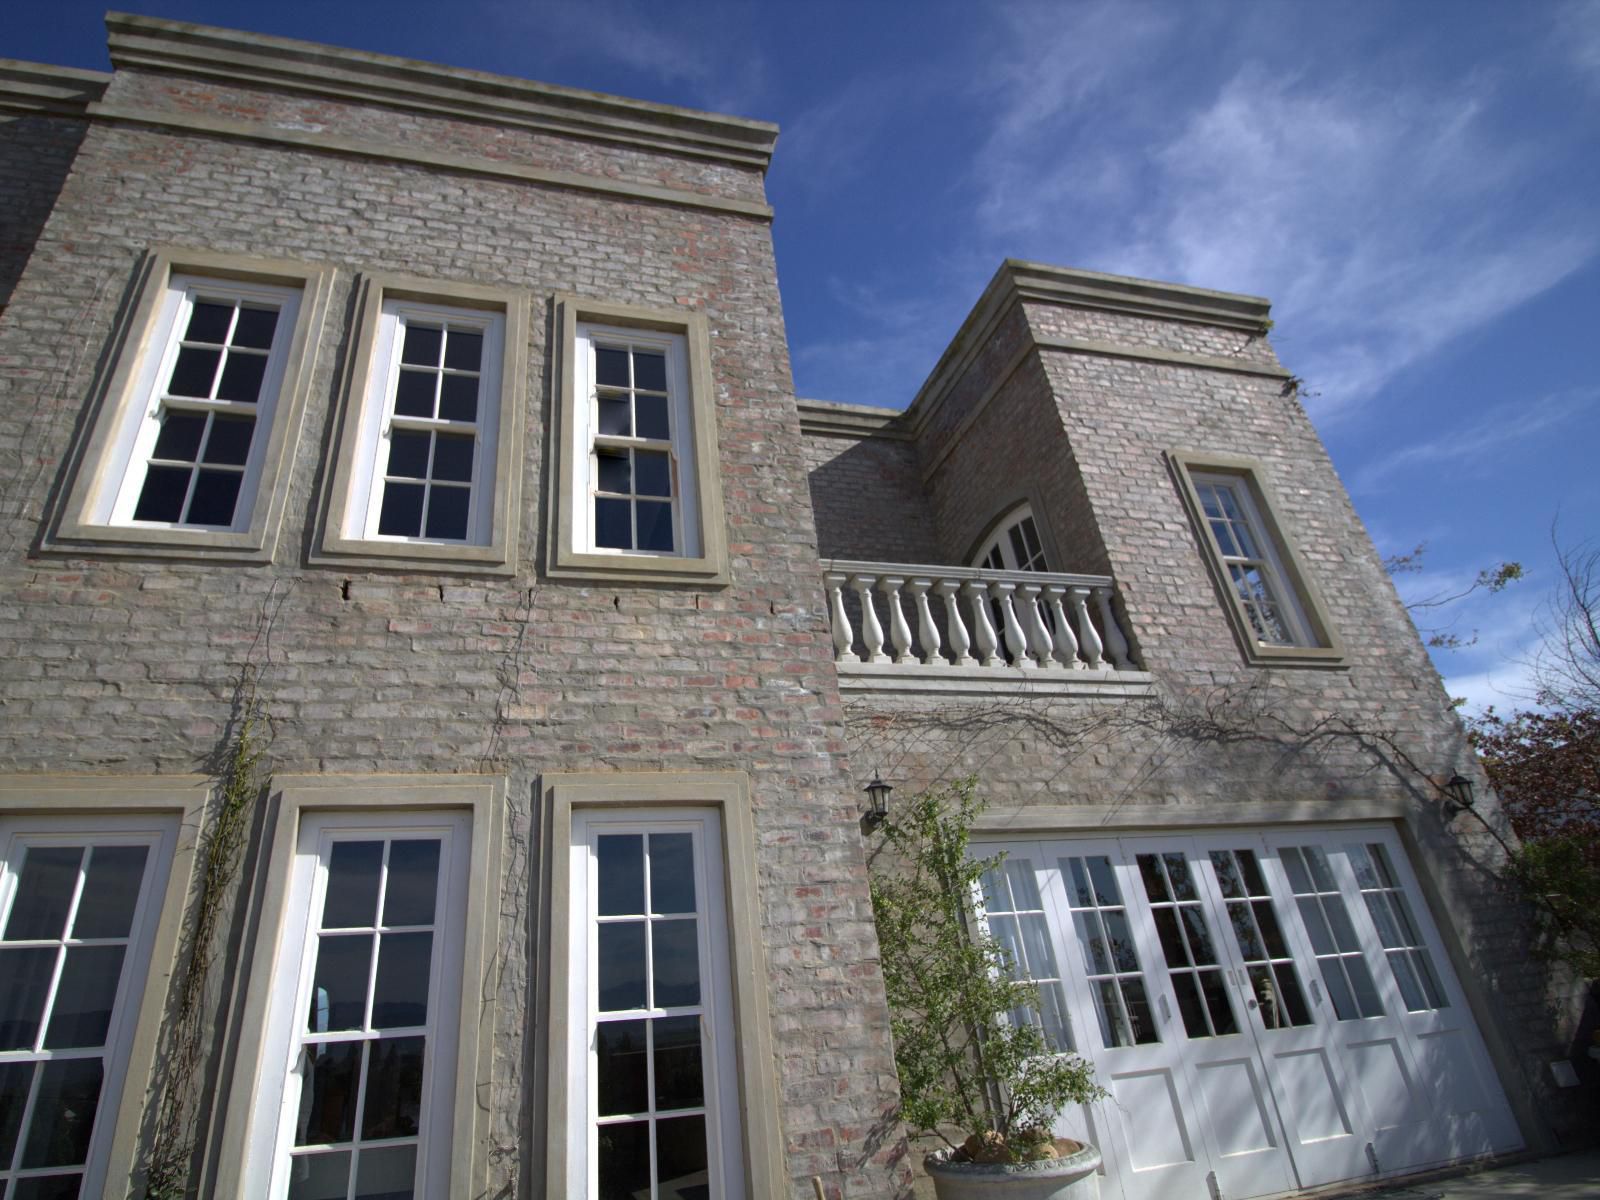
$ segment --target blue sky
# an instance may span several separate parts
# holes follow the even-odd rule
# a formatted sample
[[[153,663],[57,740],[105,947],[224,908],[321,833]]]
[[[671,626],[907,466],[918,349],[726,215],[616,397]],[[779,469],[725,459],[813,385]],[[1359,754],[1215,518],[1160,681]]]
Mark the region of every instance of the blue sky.
[[[1541,608],[1554,584],[1551,522],[1570,544],[1600,531],[1600,0],[1214,3],[771,3],[461,0],[446,5],[280,0],[273,4],[169,1],[126,9],[336,44],[776,121],[784,128],[768,183],[797,389],[801,396],[897,407],[907,404],[1001,259],[1011,256],[1265,295],[1274,301],[1274,342],[1286,366],[1308,382],[1308,407],[1381,552],[1427,543],[1426,571],[1400,580],[1410,598],[1463,587],[1482,566],[1517,558],[1529,577],[1497,597],[1466,602],[1450,612],[1476,646],[1436,657],[1452,694],[1506,707],[1524,687]],[[101,7],[78,0],[13,0],[0,33],[0,56],[106,68]]]

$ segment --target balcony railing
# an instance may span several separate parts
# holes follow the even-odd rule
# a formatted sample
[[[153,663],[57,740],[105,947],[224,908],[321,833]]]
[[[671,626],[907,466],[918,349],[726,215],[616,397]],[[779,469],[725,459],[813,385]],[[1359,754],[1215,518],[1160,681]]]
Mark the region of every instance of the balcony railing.
[[[1002,683],[1027,683],[1030,690],[1077,691],[1080,685],[1148,685],[1149,676],[1131,659],[1129,645],[1113,610],[1114,580],[1103,576],[834,560],[822,562],[836,660],[844,687],[852,680],[922,681],[910,690],[985,690]]]

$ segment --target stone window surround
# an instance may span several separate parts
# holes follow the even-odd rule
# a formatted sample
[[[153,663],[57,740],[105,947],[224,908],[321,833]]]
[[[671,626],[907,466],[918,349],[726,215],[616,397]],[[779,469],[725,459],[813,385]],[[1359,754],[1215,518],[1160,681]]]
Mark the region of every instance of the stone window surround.
[[[0,812],[9,817],[70,818],[79,823],[92,823],[96,817],[148,815],[172,827],[172,850],[165,881],[154,880],[150,899],[159,909],[141,991],[127,997],[136,1006],[120,1095],[103,1097],[98,1119],[114,1121],[105,1158],[105,1179],[130,1179],[139,1163],[140,1135],[147,1100],[156,1084],[156,1062],[169,986],[178,967],[180,944],[196,862],[196,849],[214,779],[194,775],[104,777],[44,775],[0,778]]]
[[[1223,607],[1245,659],[1253,665],[1344,666],[1345,651],[1319,593],[1297,549],[1295,539],[1287,535],[1266,469],[1261,460],[1239,455],[1173,449],[1165,453],[1208,570],[1223,601]],[[1285,576],[1283,581],[1303,614],[1315,645],[1264,645],[1257,640],[1212,536],[1192,477],[1195,472],[1236,476],[1248,489],[1265,529],[1261,530],[1274,545]]]
[[[654,309],[589,301],[567,294],[557,294],[557,384],[550,446],[558,467],[548,473],[549,528],[546,573],[549,577],[641,583],[679,583],[721,587],[730,581],[715,420],[715,397],[710,368],[709,324],[704,314],[678,309]],[[577,479],[591,448],[575,444],[579,429],[576,362],[579,323],[590,323],[664,332],[683,338],[688,357],[688,402],[694,462],[693,480],[681,481],[685,490],[694,486],[699,512],[699,554],[692,555],[598,553],[584,550],[576,541],[573,505]]]
[[[540,777],[539,794],[550,815],[549,945],[546,952],[548,987],[545,996],[547,1039],[545,1192],[551,1196],[573,1195],[567,1146],[569,1078],[577,1065],[568,1062],[571,1014],[568,1009],[572,893],[568,849],[572,843],[574,810],[648,809],[669,813],[674,806],[718,810],[723,834],[722,861],[733,999],[738,1100],[743,1122],[746,1200],[781,1200],[789,1194],[779,1119],[780,1103],[768,1002],[766,968],[756,870],[756,841],[748,776],[741,772],[551,772]]]
[[[495,1001],[482,987],[497,953],[501,868],[506,782],[502,775],[297,775],[275,777],[271,786],[258,875],[259,889],[241,955],[235,993],[244,1000],[223,1060],[231,1064],[232,1078],[219,1083],[222,1125],[211,1170],[200,1188],[204,1194],[248,1200],[245,1159],[263,1065],[257,1057],[266,1025],[271,988],[250,986],[250,980],[271,980],[285,920],[303,813],[327,812],[344,814],[467,811],[471,818],[469,872],[451,1141],[453,1160],[466,1166],[451,1171],[450,1200],[467,1200],[485,1191],[488,1172],[487,1112],[482,1103],[491,1083]]]
[[[58,522],[42,539],[41,548],[56,552],[209,559],[261,564],[271,561],[286,505],[289,477],[335,277],[334,268],[301,262],[169,247],[153,247],[139,263],[130,303],[119,320],[110,374],[98,390],[88,433]],[[298,318],[292,330],[270,427],[266,431],[253,507],[244,528],[231,531],[110,525],[94,516],[104,491],[121,487],[122,477],[111,478],[113,467],[133,426],[126,420],[130,406],[148,401],[137,386],[147,355],[159,351],[152,342],[173,277],[182,275],[291,288],[301,292]]]
[[[524,291],[382,273],[363,274],[357,308],[357,325],[341,386],[342,410],[322,507],[318,540],[308,560],[326,566],[430,569],[472,574],[514,575],[519,541],[523,452],[523,411],[528,393],[527,355],[531,301]],[[362,422],[376,375],[389,369],[374,359],[385,302],[398,299],[426,304],[490,310],[504,315],[503,348],[498,399],[485,397],[479,402],[500,405],[493,471],[484,471],[483,499],[492,503],[489,538],[484,544],[369,539],[347,535],[355,488],[356,456],[362,453]]]

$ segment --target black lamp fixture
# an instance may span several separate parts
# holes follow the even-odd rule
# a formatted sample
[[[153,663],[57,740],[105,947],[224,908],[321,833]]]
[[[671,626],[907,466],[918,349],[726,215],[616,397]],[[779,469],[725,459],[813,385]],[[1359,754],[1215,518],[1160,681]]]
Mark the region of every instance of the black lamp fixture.
[[[1457,772],[1442,786],[1448,802],[1452,807],[1453,812],[1473,809],[1474,802],[1474,785],[1471,780]]]
[[[862,818],[867,830],[876,829],[887,818],[889,793],[893,790],[893,786],[881,780],[880,773],[875,769],[873,780],[862,789],[868,794],[869,808]]]

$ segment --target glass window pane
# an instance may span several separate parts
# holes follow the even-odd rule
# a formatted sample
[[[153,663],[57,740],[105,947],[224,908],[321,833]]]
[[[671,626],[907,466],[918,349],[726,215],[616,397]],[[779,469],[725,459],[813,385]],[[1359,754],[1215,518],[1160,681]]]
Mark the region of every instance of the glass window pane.
[[[1102,915],[1110,952],[1116,970],[1120,972],[1136,972],[1140,969],[1132,935],[1124,912],[1120,910],[1105,910]]]
[[[647,1021],[633,1020],[599,1022],[596,1027],[596,1081],[598,1101],[597,1113],[602,1116],[648,1112]]]
[[[308,1032],[315,1033],[363,1028],[373,939],[371,934],[324,935],[319,940],[310,1007],[308,1013]]]
[[[234,328],[231,345],[266,350],[271,348],[279,314],[277,308],[241,307]]]
[[[1359,1015],[1355,1001],[1351,994],[1340,966],[1341,959],[1335,958],[1327,958],[1319,961],[1322,977],[1337,1018],[1342,1021],[1354,1019]]]
[[[1273,958],[1286,958],[1289,952],[1270,900],[1257,900],[1253,904],[1257,923],[1264,938],[1268,955]]]
[[[705,1104],[705,1092],[702,1072],[702,1047],[699,1016],[680,1016],[660,1019],[653,1022],[655,1078],[655,1106],[657,1110],[697,1107]]]
[[[598,431],[601,435],[625,437],[632,435],[632,426],[630,414],[630,404],[627,396],[616,396],[600,395],[598,399]]]
[[[431,433],[402,430],[394,430],[391,434],[388,460],[386,470],[387,476],[414,479],[424,479],[428,477],[428,466],[432,437]]]
[[[226,343],[229,328],[233,321],[234,303],[219,303],[196,300],[192,306],[189,320],[183,340],[206,342],[219,345]]]
[[[425,534],[428,538],[455,540],[462,540],[466,538],[470,509],[470,489],[461,487],[435,486],[429,496]]]
[[[601,835],[597,840],[596,854],[598,913],[602,915],[642,914],[645,910],[644,898],[643,843],[642,835]]]
[[[124,946],[76,947],[68,948],[44,1043],[48,1049],[103,1046],[109,1026],[125,953]]]
[[[1176,912],[1171,908],[1156,908],[1152,913],[1167,966],[1181,968],[1190,965],[1189,958],[1179,927]]]
[[[348,1150],[331,1153],[295,1156],[291,1161],[288,1200],[344,1200],[347,1195],[351,1154]]]
[[[421,535],[425,490],[423,485],[392,482],[385,484],[379,519],[379,533],[385,536],[416,537]]]
[[[147,471],[132,519],[139,521],[177,522],[181,519],[191,474],[190,469],[152,466]]]
[[[1171,974],[1170,980],[1184,1025],[1186,1035],[1190,1038],[1204,1038],[1212,1035],[1207,1023],[1198,985],[1193,974],[1185,971]]]
[[[1403,952],[1391,952],[1387,956],[1405,1005],[1408,1011],[1423,1011],[1430,1007],[1423,999],[1422,991],[1414,971],[1410,956]]]
[[[660,1197],[685,1197],[702,1194],[708,1163],[705,1116],[695,1115],[660,1120],[657,1127],[658,1183]]]
[[[1213,964],[1217,962],[1215,950],[1204,915],[1198,906],[1184,906],[1180,910],[1188,938],[1188,943],[1194,962],[1199,965]]]
[[[62,938],[84,851],[82,847],[30,847],[25,852],[12,906],[4,932],[5,941]]]
[[[206,418],[201,414],[165,409],[162,414],[161,426],[151,458],[183,462],[197,461],[200,444],[205,430]]]
[[[654,1003],[658,1007],[697,1005],[700,1001],[699,949],[697,933],[698,922],[693,919],[679,919],[654,923],[653,930]]]
[[[211,432],[206,444],[204,461],[211,464],[243,466],[247,461],[256,419],[249,416],[232,416],[219,414],[213,417]]]
[[[381,1039],[370,1043],[367,1082],[362,1119],[362,1138],[371,1139],[415,1136],[419,1126],[426,1038],[420,1036]]]
[[[472,435],[440,434],[435,437],[431,479],[455,482],[471,482],[472,471],[476,438]]]
[[[1162,856],[1164,866],[1172,888],[1173,899],[1180,901],[1195,900],[1196,895],[1187,860],[1181,853],[1169,853]]]
[[[637,389],[662,392],[667,391],[665,356],[658,353],[636,351],[633,356],[634,376],[634,385]]]
[[[1046,918],[1041,914],[1029,914],[1019,918],[1030,974],[1036,977],[1056,977],[1058,973],[1050,940]]]
[[[326,929],[372,926],[375,921],[380,874],[383,854],[383,843],[378,841],[337,841],[330,849],[321,928]]]
[[[1132,1032],[1122,1011],[1115,981],[1107,979],[1092,985],[1099,1022],[1101,1028],[1103,1045],[1109,1048],[1133,1044]]]
[[[1333,932],[1334,940],[1341,951],[1346,953],[1359,951],[1360,947],[1342,897],[1335,894],[1327,897],[1324,907]]]
[[[35,948],[0,949],[0,980],[7,981],[0,988],[0,1050],[32,1049],[35,1044],[58,953],[56,948]]]
[[[1222,973],[1218,971],[1204,971],[1199,973],[1201,986],[1214,1029],[1219,1036],[1238,1032],[1238,1028],[1226,990]]]
[[[1279,857],[1289,879],[1292,891],[1299,896],[1315,891],[1300,851],[1298,847],[1288,847],[1279,851]]]
[[[1072,906],[1079,908],[1089,908],[1094,906],[1094,897],[1083,860],[1075,857],[1070,860],[1070,873],[1072,889]]]
[[[636,491],[641,495],[666,497],[672,494],[669,456],[665,453],[636,451],[634,457]]]
[[[235,402],[256,403],[259,399],[268,360],[266,355],[240,351],[230,351],[227,355],[225,364],[217,390],[217,398]]]
[[[601,924],[598,929],[598,1007],[600,1011],[615,1011],[642,1008],[646,1002],[645,975],[645,930],[643,922],[617,922]]]
[[[666,397],[638,396],[635,400],[635,412],[637,424],[637,437],[667,442],[671,437],[669,405]]]
[[[1111,973],[1111,965],[1104,938],[1099,926],[1097,914],[1092,911],[1074,913],[1074,921],[1086,971],[1094,975]]]
[[[1349,845],[1345,847],[1347,858],[1356,877],[1358,887],[1364,890],[1375,889],[1383,886],[1380,882],[1375,868],[1366,848],[1360,845]]]
[[[604,548],[633,549],[631,521],[631,504],[625,500],[597,498],[595,503],[596,545]]]
[[[1311,941],[1314,953],[1318,955],[1330,954],[1335,952],[1334,942],[1323,916],[1320,906],[1314,896],[1301,896],[1296,900],[1304,926]]]
[[[372,1010],[372,1028],[394,1028],[423,1025],[427,1019],[433,934],[425,932],[382,935],[379,941],[379,955]]]
[[[1442,1009],[1450,1006],[1445,995],[1441,984],[1431,964],[1431,958],[1425,950],[1419,950],[1414,953],[1412,957],[1430,1006],[1435,1009]]]
[[[35,1068],[32,1062],[0,1062],[0,1170],[10,1167]]]
[[[397,376],[394,412],[398,416],[429,418],[434,416],[435,391],[438,377],[434,372],[401,370]]]
[[[193,347],[184,347],[179,351],[168,387],[168,393],[175,396],[209,398],[222,356],[222,350]]]
[[[185,519],[190,525],[228,526],[232,524],[238,494],[242,481],[242,475],[235,472],[200,470]]]
[[[10,1193],[12,1200],[78,1200],[82,1178],[81,1171],[43,1176],[35,1176],[19,1179]]]
[[[660,914],[696,913],[694,856],[692,835],[685,833],[655,833],[649,837],[651,911]]]
[[[417,1149],[414,1144],[365,1149],[360,1152],[355,1195],[355,1200],[410,1200],[414,1195]]]
[[[334,1144],[352,1141],[354,1134],[358,1085],[363,1043],[359,1041],[305,1045],[302,1060],[303,1077],[299,1111],[296,1123],[295,1145]]]
[[[1121,905],[1120,893],[1109,859],[1104,856],[1090,856],[1086,860],[1097,903],[1100,907]]]
[[[442,378],[438,414],[441,419],[454,421],[471,422],[476,421],[480,383],[479,376],[447,375]]]
[[[440,858],[440,842],[435,839],[404,839],[392,842],[390,846],[383,919],[385,924],[392,926],[433,924],[434,919],[438,870]]]
[[[626,450],[615,450],[599,448],[595,453],[597,473],[596,486],[601,491],[627,494],[632,491],[632,479],[629,454]]]
[[[984,904],[986,912],[992,913],[996,912],[1011,911],[1011,905],[1002,872],[997,868],[991,867],[982,873],[980,881],[984,896]]]
[[[1148,899],[1159,904],[1171,899],[1157,856],[1150,854],[1140,854],[1136,858]]]
[[[649,1145],[650,1123],[645,1121],[602,1124],[597,1131],[598,1200],[634,1200],[651,1195],[651,1182]]]
[[[1297,1026],[1311,1024],[1312,1020],[1308,1006],[1296,972],[1293,966],[1287,963],[1275,963],[1273,968],[1283,1009],[1292,1024]]]
[[[1338,890],[1338,886],[1333,877],[1325,854],[1319,847],[1306,847],[1306,858],[1312,877],[1316,884],[1316,890],[1323,892],[1334,892]]]
[[[672,504],[647,501],[637,501],[638,549],[661,553],[671,553],[674,548]]]
[[[1069,1052],[1075,1049],[1061,983],[1049,982],[1039,986],[1041,1009],[1039,1016],[1047,1044],[1056,1052]]]
[[[408,364],[434,366],[439,364],[443,333],[441,328],[407,322],[405,326],[401,361]]]
[[[595,347],[595,359],[596,381],[599,386],[630,387],[629,362],[629,352],[623,349]]]
[[[1358,1008],[1363,1017],[1375,1017],[1383,1015],[1383,1007],[1378,995],[1368,967],[1363,957],[1353,955],[1344,959]]]
[[[1249,895],[1254,896],[1264,896],[1269,894],[1255,853],[1248,850],[1241,850],[1236,852],[1239,868]]]
[[[49,1061],[41,1064],[38,1091],[20,1163],[23,1168],[83,1165],[85,1161],[98,1106],[103,1075],[102,1060],[98,1057]]]
[[[456,370],[477,371],[481,368],[483,337],[481,333],[460,329],[452,329],[448,336],[444,364],[448,368]]]
[[[1387,948],[1396,948],[1406,944],[1402,938],[1391,911],[1387,894],[1364,893],[1364,900],[1382,944]]]
[[[1123,1006],[1132,1029],[1134,1043],[1139,1044],[1155,1043],[1160,1040],[1142,978],[1130,977],[1119,980],[1123,1001]]]

